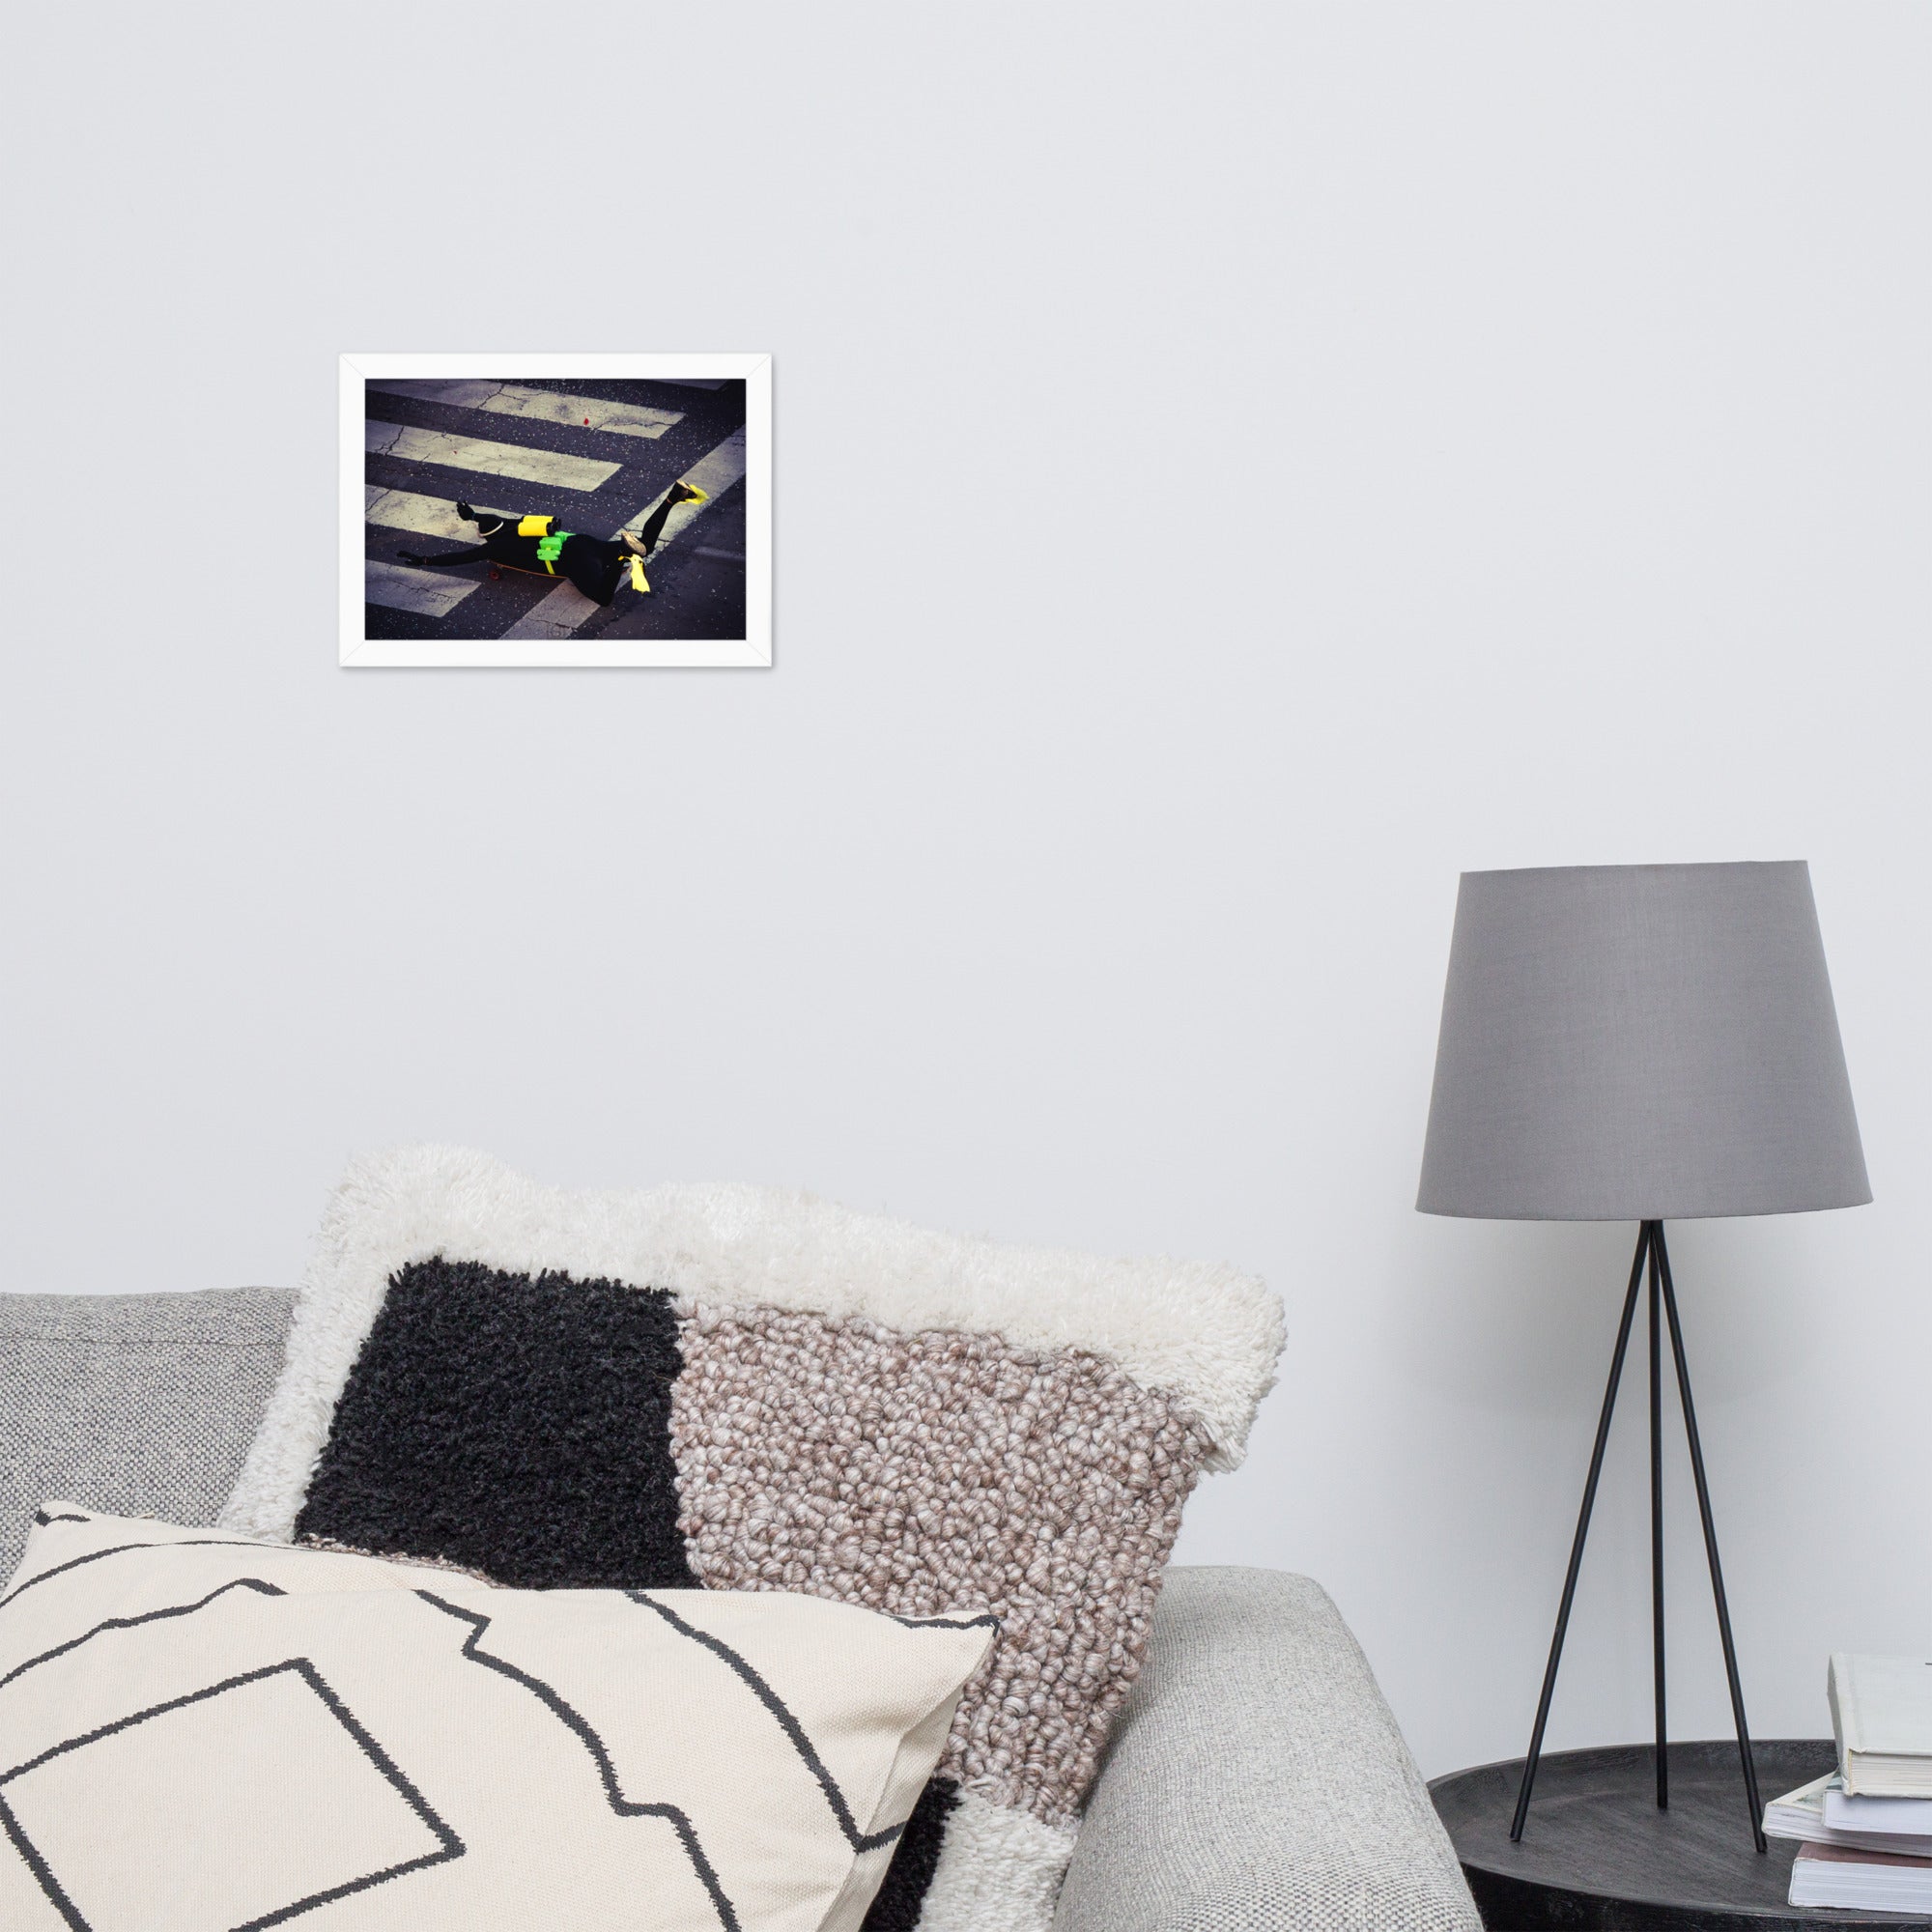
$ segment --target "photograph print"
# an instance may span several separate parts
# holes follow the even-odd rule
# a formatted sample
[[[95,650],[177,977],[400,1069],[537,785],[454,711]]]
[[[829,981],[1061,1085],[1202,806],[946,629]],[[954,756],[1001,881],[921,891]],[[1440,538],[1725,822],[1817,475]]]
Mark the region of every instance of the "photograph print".
[[[357,667],[761,667],[770,665],[771,388],[768,355],[352,355],[342,357],[342,665]]]

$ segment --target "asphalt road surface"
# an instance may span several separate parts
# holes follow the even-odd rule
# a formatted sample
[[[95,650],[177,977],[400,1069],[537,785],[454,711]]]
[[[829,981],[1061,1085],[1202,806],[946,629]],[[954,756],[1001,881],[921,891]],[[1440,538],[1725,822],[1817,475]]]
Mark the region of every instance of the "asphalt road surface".
[[[583,640],[596,639],[725,639],[745,637],[745,385],[740,380],[698,386],[658,382],[520,378],[492,381],[371,379],[365,410],[365,636],[370,639]],[[564,581],[475,562],[440,570],[404,564],[399,550],[432,557],[474,546],[479,535],[455,515],[456,501],[512,516],[551,514],[560,528],[609,540],[624,527],[637,531],[677,480],[707,491],[708,501],[674,505],[645,571],[649,592],[634,591],[627,576],[612,607],[599,607]]]

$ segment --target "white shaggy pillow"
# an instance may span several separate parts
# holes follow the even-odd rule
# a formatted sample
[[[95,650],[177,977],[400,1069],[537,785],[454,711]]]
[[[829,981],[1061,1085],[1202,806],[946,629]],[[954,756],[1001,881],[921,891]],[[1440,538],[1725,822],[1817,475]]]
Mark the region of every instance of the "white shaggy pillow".
[[[784,1593],[499,1589],[460,1574],[344,1553],[293,1548],[48,1503],[0,1609],[0,1923],[14,1932],[255,1932],[295,1919],[323,1932],[505,1932],[567,1925],[574,1932],[846,1932],[860,1924],[992,1633],[988,1617],[914,1622]]]
[[[1223,1265],[1002,1246],[862,1215],[789,1190],[716,1184],[609,1192],[546,1186],[470,1150],[400,1148],[355,1161],[331,1203],[293,1322],[284,1370],[221,1522],[233,1531],[454,1564],[508,1584],[795,1591],[913,1618],[969,1606],[1000,1617],[997,1646],[961,1699],[948,1744],[882,1889],[871,1932],[1050,1932],[1057,1892],[1112,1723],[1141,1666],[1152,1609],[1186,1498],[1204,1470],[1236,1464],[1282,1345],[1282,1304],[1261,1282]]]

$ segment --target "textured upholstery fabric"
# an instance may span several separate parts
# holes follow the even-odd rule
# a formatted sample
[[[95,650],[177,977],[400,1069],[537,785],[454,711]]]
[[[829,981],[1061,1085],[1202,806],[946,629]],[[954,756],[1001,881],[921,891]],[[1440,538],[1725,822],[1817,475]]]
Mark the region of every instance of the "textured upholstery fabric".
[[[1447,1837],[1364,1657],[1327,1596],[1311,1579],[1255,1569],[1172,1568],[1154,1615],[1148,1664],[1124,1710],[1082,1829],[1055,1918],[1056,1932],[1473,1932],[1481,1923]]]
[[[1358,1648],[1324,1593],[1308,1579],[1257,1570],[1171,1568],[1153,1612],[1149,1662],[1117,1727],[1061,1899],[1055,1932],[1287,1932],[1293,1928],[1388,1928],[1388,1932],[1478,1932],[1479,1921],[1423,1787]],[[0,1577],[14,1569],[33,1508],[50,1496],[179,1521],[211,1521],[233,1481],[279,1364],[293,1294],[246,1290],[140,1297],[0,1296]]]
[[[113,1514],[155,1517],[196,1525],[213,1521],[233,1484],[281,1362],[293,1293],[279,1291],[247,1289],[160,1295],[53,1296],[0,1293],[0,1579],[13,1573],[34,1511],[47,1497],[66,1497]]]
[[[502,1582],[554,1580],[802,1592],[902,1616],[990,1610],[1001,1625],[992,1653],[960,1700],[936,1776],[957,1791],[914,1932],[1049,1932],[1054,1900],[1110,1722],[1130,1687],[1184,1500],[1204,1469],[1235,1463],[1282,1347],[1280,1298],[1227,1266],[1013,1248],[861,1215],[791,1190],[724,1185],[604,1192],[548,1187],[470,1150],[415,1146],[355,1160],[331,1201],[293,1321],[286,1365],[221,1523],[238,1531],[456,1564]]]

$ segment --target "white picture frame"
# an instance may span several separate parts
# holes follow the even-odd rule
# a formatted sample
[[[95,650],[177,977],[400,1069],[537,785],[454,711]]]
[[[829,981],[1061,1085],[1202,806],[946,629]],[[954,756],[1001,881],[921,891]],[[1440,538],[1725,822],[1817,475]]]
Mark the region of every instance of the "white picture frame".
[[[772,360],[768,354],[527,355],[344,354],[340,358],[339,598],[341,667],[357,668],[768,668],[772,663]],[[497,383],[501,391],[489,399],[526,398],[489,414],[476,411],[478,433],[518,422],[517,409],[527,407],[527,394],[514,386],[533,379],[547,387],[573,378],[607,385],[645,381],[703,392],[742,382],[744,403],[741,448],[727,443],[680,464],[680,447],[688,454],[692,437],[673,442],[669,426],[660,435],[669,447],[660,454],[648,427],[628,431],[639,442],[636,458],[615,437],[584,433],[606,457],[623,455],[624,464],[593,465],[574,458],[557,473],[586,481],[598,466],[614,473],[589,490],[557,489],[560,515],[573,506],[596,534],[601,526],[639,527],[662,453],[676,468],[662,481],[658,500],[679,480],[743,482],[743,637],[581,636],[572,628],[578,605],[590,613],[599,609],[564,580],[546,591],[539,582],[521,590],[535,600],[503,636],[371,636],[371,577],[403,597],[418,594],[404,573],[431,580],[432,572],[371,557],[372,536],[397,536],[405,548],[409,529],[429,530],[440,553],[451,555],[456,530],[435,508],[443,498],[370,481],[371,383],[397,382],[428,385]],[[414,398],[436,404],[440,427],[434,453],[469,454],[455,429],[468,429],[441,407],[459,388]],[[668,560],[674,539],[688,536],[725,490],[710,492],[707,500],[666,522],[658,538]],[[535,478],[476,474],[474,494],[480,504],[502,495],[529,497]],[[382,513],[418,519],[398,532],[370,522],[379,501],[412,499],[413,507]],[[577,434],[573,425],[543,421],[508,430],[511,443],[524,435],[557,440]],[[488,573],[481,563],[452,569],[435,582],[476,584]],[[423,475],[452,489],[466,470],[425,466]],[[436,611],[436,593],[418,613],[420,629],[450,626]],[[729,553],[693,548],[684,554],[727,558]],[[497,445],[480,433],[473,445],[478,451]]]

